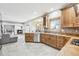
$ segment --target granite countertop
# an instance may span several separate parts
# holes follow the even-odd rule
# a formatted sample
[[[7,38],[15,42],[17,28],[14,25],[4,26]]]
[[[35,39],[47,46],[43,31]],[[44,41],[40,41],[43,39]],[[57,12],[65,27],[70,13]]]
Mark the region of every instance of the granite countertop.
[[[41,32],[41,34],[45,34],[54,35],[60,36],[69,37],[79,37],[75,35],[70,35],[59,33],[49,33]]]

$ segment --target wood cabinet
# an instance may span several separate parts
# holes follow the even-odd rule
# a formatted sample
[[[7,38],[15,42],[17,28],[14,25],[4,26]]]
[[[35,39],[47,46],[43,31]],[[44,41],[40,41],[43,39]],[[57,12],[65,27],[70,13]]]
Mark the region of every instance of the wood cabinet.
[[[62,15],[61,20],[61,26],[64,27],[74,27],[74,24],[76,17],[75,11],[73,7],[69,7],[69,8],[62,9],[61,11]]]
[[[59,36],[55,35],[45,34],[41,34],[40,39],[41,42],[46,44],[52,47],[54,47],[58,49],[61,49],[67,42],[70,38],[70,37]]]
[[[33,42],[34,34],[35,33],[25,33],[25,42]]]
[[[68,37],[61,36],[48,34],[40,34],[40,42],[43,43],[44,43],[52,47],[54,47],[58,49],[61,49],[67,42],[70,38]],[[25,42],[35,42],[33,41],[34,35],[34,33],[25,33]]]
[[[50,20],[48,19],[48,15],[44,15],[43,18],[43,25],[44,29],[50,29]]]
[[[53,47],[56,47],[56,36],[54,35],[45,34],[41,34],[40,41],[41,39],[41,42]]]
[[[50,35],[50,39],[49,44],[50,45],[53,47],[56,47],[57,45],[57,36],[55,35]]]
[[[65,40],[64,45],[69,41],[70,37],[64,37]]]
[[[60,49],[64,46],[65,42],[65,40],[63,36],[57,36],[57,48]]]
[[[46,16],[43,16],[43,26],[46,26],[46,20],[47,20]]]
[[[70,37],[58,36],[57,37],[57,48],[59,49],[63,48],[66,43],[67,43],[70,38]]]
[[[40,40],[43,44],[44,43],[48,44],[50,38],[49,34],[41,34],[40,36]]]
[[[74,24],[74,27],[79,27],[79,16],[77,16]]]

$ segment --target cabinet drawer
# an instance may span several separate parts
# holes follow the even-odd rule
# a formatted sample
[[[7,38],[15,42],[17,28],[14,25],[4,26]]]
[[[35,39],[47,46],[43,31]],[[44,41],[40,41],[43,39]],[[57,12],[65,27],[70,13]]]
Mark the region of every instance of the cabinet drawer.
[[[29,35],[24,35],[27,36],[31,36]]]
[[[56,47],[57,45],[57,41],[56,36],[51,36],[50,38],[50,42],[49,42],[52,47]]]
[[[60,49],[64,47],[64,43],[57,43],[57,48]]]
[[[25,35],[25,37],[31,37],[29,35]]]
[[[57,39],[60,40],[64,38],[63,36],[57,36]]]
[[[57,46],[56,42],[50,42],[49,45],[53,47],[57,47]]]
[[[57,40],[57,43],[64,43],[64,40]]]
[[[31,38],[26,38],[25,41],[33,42],[32,41],[34,40]]]
[[[64,46],[65,40],[63,36],[57,36],[57,48],[60,49]]]
[[[42,43],[46,43],[46,40],[42,38],[41,41]]]
[[[50,35],[50,38],[56,39],[56,35]]]

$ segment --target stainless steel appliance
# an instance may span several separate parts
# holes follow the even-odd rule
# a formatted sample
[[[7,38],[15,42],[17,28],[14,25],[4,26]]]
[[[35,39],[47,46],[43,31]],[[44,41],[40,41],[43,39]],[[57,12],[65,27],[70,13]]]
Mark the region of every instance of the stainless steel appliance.
[[[71,44],[78,46],[79,46],[79,39],[73,39],[71,42]]]
[[[34,39],[34,42],[40,42],[40,32],[35,32],[34,37],[33,41]]]

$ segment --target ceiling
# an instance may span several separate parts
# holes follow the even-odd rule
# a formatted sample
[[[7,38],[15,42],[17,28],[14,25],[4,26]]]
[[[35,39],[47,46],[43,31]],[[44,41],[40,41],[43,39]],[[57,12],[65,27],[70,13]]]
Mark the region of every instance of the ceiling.
[[[0,3],[0,12],[2,16],[2,20],[12,21],[19,22],[24,22],[30,20],[34,18],[42,15],[46,12],[52,11],[56,9],[58,9],[68,4],[64,3]]]

